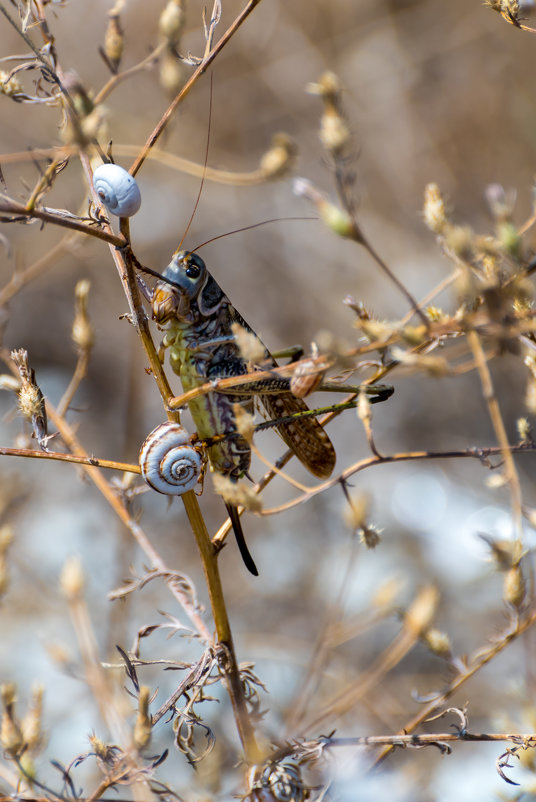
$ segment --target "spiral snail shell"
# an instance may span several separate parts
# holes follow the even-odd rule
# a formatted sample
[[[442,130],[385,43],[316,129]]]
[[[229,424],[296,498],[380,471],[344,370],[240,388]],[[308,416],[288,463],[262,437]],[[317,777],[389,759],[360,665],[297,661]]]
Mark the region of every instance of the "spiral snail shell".
[[[123,168],[115,164],[109,163],[100,165],[93,173],[93,184],[99,198],[109,212],[120,217],[130,217],[137,213],[141,205],[141,194],[136,180]]]
[[[182,495],[196,486],[202,467],[202,458],[198,451],[191,445],[190,438],[186,430],[181,425],[171,422],[166,422],[156,427],[148,436],[141,447],[139,461],[143,478],[154,490],[167,495]]]

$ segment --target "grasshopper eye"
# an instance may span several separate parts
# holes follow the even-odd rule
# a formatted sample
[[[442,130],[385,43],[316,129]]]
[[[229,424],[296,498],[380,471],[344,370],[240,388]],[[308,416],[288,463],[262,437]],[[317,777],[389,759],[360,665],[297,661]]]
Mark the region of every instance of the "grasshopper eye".
[[[195,278],[199,277],[201,270],[199,266],[193,263],[189,264],[185,271],[187,276],[191,278]]]

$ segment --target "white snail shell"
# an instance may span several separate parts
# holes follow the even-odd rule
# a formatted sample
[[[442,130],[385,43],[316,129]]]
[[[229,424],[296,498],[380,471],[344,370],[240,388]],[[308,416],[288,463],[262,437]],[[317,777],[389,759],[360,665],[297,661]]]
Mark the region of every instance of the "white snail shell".
[[[124,168],[115,164],[109,163],[100,165],[93,173],[93,183],[100,200],[109,212],[119,217],[130,217],[137,213],[141,205],[141,194],[136,180]]]
[[[198,451],[191,445],[190,438],[186,430],[180,424],[168,422],[159,425],[149,434],[141,447],[139,461],[143,478],[155,490],[166,495],[181,495],[195,488],[201,472],[202,464],[202,458]]]

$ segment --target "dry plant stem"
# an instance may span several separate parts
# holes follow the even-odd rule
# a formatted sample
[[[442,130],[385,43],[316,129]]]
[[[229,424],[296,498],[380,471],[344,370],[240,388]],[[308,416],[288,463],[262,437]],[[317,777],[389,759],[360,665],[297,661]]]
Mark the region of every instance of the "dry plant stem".
[[[389,278],[406,298],[410,304],[412,309],[421,319],[426,328],[429,329],[430,325],[430,321],[424,313],[416,300],[392,271],[371,245],[361,232],[359,241]]]
[[[439,459],[473,458],[481,461],[492,456],[503,456],[503,447],[486,447],[452,451],[438,452],[419,451],[411,452],[400,452],[395,454],[370,457],[359,461],[350,466],[338,475],[318,485],[307,494],[287,502],[277,507],[262,510],[258,514],[262,516],[273,515],[292,508],[314,496],[348,479],[359,472],[373,466],[397,462]],[[536,451],[536,444],[528,443],[508,447],[511,453],[530,453]]]
[[[96,640],[85,601],[81,593],[77,593],[68,599],[69,609],[84,665],[86,681],[99,708],[100,714],[107,725],[113,739],[125,744],[128,743],[128,729],[118,707],[115,703],[114,695],[109,683],[109,678],[104,671],[100,662]]]
[[[128,463],[123,463],[111,460],[103,460],[98,458],[86,456],[78,456],[61,452],[42,451],[20,448],[0,447],[0,455],[36,459],[43,459],[54,460],[82,465],[87,465],[103,469],[107,469],[138,474],[142,474],[139,466]]]
[[[211,541],[194,492],[190,491],[181,497],[193,532],[195,536],[201,557],[212,609],[218,640],[226,648],[229,664],[225,674],[226,682],[237,725],[239,735],[247,762],[252,763],[257,762],[260,756],[260,752],[249,716],[235,653],[231,629],[227,613],[219,571],[216,551]]]
[[[226,647],[228,655],[228,665],[226,673],[227,685],[239,735],[247,762],[254,761],[258,754],[258,749],[249,717],[241,681],[220,579],[217,561],[217,553],[211,542],[194,492],[191,491],[181,496],[201,557],[208,588],[218,641]],[[128,254],[124,255],[113,249],[112,254],[118,267],[129,303],[133,321],[151,365],[153,373],[164,402],[167,407],[172,394],[157,353],[149,329],[146,316],[142,307],[136,282],[134,268]],[[121,218],[121,230],[128,242],[129,238],[128,219]],[[168,411],[169,420],[178,420],[178,412]]]
[[[438,710],[442,708],[450,697],[466,682],[471,678],[483,667],[498,655],[502,650],[536,623],[536,611],[534,611],[523,620],[517,623],[515,630],[506,634],[493,646],[485,649],[481,655],[463,674],[459,674],[441,693],[430,702],[422,707],[417,715],[408,722],[401,731],[402,735],[410,733]],[[375,761],[375,765],[384,759],[392,750],[394,746],[389,746],[381,752]]]
[[[313,653],[308,665],[306,673],[300,683],[301,687],[298,697],[290,707],[290,715],[285,728],[287,737],[291,736],[300,726],[305,716],[305,712],[310,702],[316,698],[316,692],[325,667],[335,644],[330,634],[342,617],[343,606],[353,574],[358,553],[358,543],[357,538],[353,537],[350,544],[351,550],[335,602],[329,608],[317,639]]]
[[[457,732],[451,732],[444,733],[404,734],[332,738],[324,744],[327,749],[339,747],[358,746],[380,746],[387,745],[393,747],[415,747],[456,742],[510,742],[532,750],[536,745],[536,733],[473,733],[465,731]]]
[[[105,498],[119,518],[131,533],[142,550],[148,558],[152,567],[163,574],[172,575],[173,573],[161,558],[140,526],[131,516],[129,512],[117,494],[105,479],[98,468],[90,464],[84,464],[84,468],[87,474]],[[170,580],[168,584],[170,590],[197,629],[202,639],[207,643],[212,643],[213,639],[202,618],[190,601],[187,594],[183,592],[177,584]],[[89,462],[89,458],[75,436],[71,428],[64,419],[57,415],[54,409],[47,402],[47,414],[57,428],[68,448],[76,455],[83,458]]]
[[[157,162],[162,165],[189,175],[201,178],[208,182],[234,186],[253,186],[266,181],[266,171],[259,168],[251,171],[238,173],[209,167],[162,150],[154,148],[146,154],[146,158]],[[114,155],[135,156],[139,151],[139,147],[130,145],[114,144]]]
[[[517,537],[521,540],[523,535],[522,522],[522,498],[520,484],[511,449],[495,392],[489,369],[479,335],[474,331],[468,331],[467,336],[468,342],[472,350],[482,387],[484,398],[488,406],[489,413],[501,450],[505,465],[505,477],[509,485],[513,515]]]
[[[154,49],[147,57],[137,64],[111,77],[94,98],[94,105],[96,106],[103,102],[116,87],[118,85],[125,80],[148,68],[150,68],[164,50],[166,46],[166,42],[162,42],[154,48]],[[114,145],[114,151],[117,151]]]
[[[78,238],[78,234],[72,235],[64,235],[64,237],[44,255],[33,264],[24,270],[16,271],[5,286],[0,291],[0,307],[4,305],[26,285],[38,276],[41,276],[45,270],[55,265],[61,257],[65,254]]]
[[[292,735],[304,735],[333,720],[333,718],[348,712],[367,694],[382,681],[386,674],[398,664],[413,647],[418,640],[418,635],[408,629],[404,628],[384,651],[368,671],[355,682],[349,683],[345,688],[330,699],[325,705],[315,712],[313,717],[301,724],[300,729]]]
[[[90,351],[84,348],[79,354],[74,371],[68,386],[65,391],[58,405],[57,410],[58,415],[63,417],[68,410],[75,394],[80,384],[86,375],[89,363]]]
[[[10,199],[0,198],[0,213],[4,213],[12,215],[19,215],[32,218],[35,218],[100,239],[116,247],[124,247],[126,243],[123,239],[114,235],[99,227],[90,226],[67,217],[63,217],[56,214],[38,209],[28,209],[23,205],[16,202]]]
[[[135,160],[130,169],[130,173],[135,176],[146,158],[148,152],[154,145],[160,136],[177,107],[189,93],[197,81],[213,62],[219,53],[250,14],[262,0],[249,0],[245,7],[228,29],[195,70],[185,85],[174,99],[151,134],[139,155]]]

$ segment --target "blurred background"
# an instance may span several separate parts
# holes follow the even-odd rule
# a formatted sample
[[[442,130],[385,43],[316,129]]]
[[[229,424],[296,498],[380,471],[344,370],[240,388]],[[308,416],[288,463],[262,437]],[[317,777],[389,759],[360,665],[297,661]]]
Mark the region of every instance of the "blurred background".
[[[535,36],[515,29],[477,0],[295,0],[291,3],[264,0],[217,59],[211,76],[201,79],[159,140],[160,149],[203,164],[212,104],[208,165],[239,173],[254,170],[276,131],[288,133],[299,147],[295,171],[335,198],[333,175],[317,136],[322,102],[304,89],[329,69],[341,79],[345,111],[353,129],[358,220],[373,245],[412,294],[423,298],[452,269],[421,219],[424,185],[436,181],[448,200],[453,219],[486,234],[493,230],[483,193],[492,182],[517,191],[516,224],[531,216],[536,143]],[[399,630],[399,613],[425,584],[434,584],[441,592],[437,626],[450,636],[456,656],[478,650],[503,628],[502,576],[494,571],[484,539],[512,536],[508,490],[488,487],[489,472],[475,460],[384,465],[354,477],[352,492],[370,494],[371,520],[382,532],[382,543],[372,552],[356,543],[344,519],[345,499],[337,487],[279,516],[244,518],[246,534],[260,571],[259,579],[248,576],[231,542],[221,556],[222,572],[239,658],[254,661],[270,693],[261,696],[269,739],[292,735],[285,728],[328,613],[353,622],[308,708],[311,712],[336,688],[367,671]],[[182,616],[164,586],[154,582],[123,602],[110,602],[106,595],[145,563],[94,487],[68,465],[3,458],[0,466],[4,515],[16,533],[9,557],[10,586],[2,601],[1,680],[16,680],[22,707],[36,681],[46,685],[44,716],[49,741],[37,769],[52,782],[51,757],[66,763],[87,748],[91,730],[106,740],[95,706],[82,681],[75,637],[57,579],[67,556],[80,555],[86,576],[86,595],[102,658],[114,660],[114,644],[129,649],[139,627],[161,621],[160,609]],[[313,215],[308,203],[292,194],[292,176],[248,188],[206,182],[184,245],[190,249],[217,235],[278,217],[277,222],[220,239],[202,249],[203,259],[235,306],[272,351],[299,342],[305,347],[326,330],[352,348],[359,340],[343,298],[350,293],[380,319],[399,320],[408,312],[407,301],[356,244],[336,238],[316,220],[286,220]],[[89,454],[134,463],[145,435],[166,417],[133,329],[121,316],[128,309],[106,245],[80,241],[10,299],[1,311],[3,349],[26,347],[44,395],[57,404],[72,374],[77,355],[71,339],[74,287],[81,278],[91,279],[89,313],[96,332],[89,374],[76,395],[69,417]],[[333,757],[334,799],[453,800],[517,798],[494,770],[502,745],[465,744],[446,759],[434,750],[395,753],[378,771],[366,773],[372,755],[353,748]],[[496,445],[477,375],[438,379],[402,371],[392,376],[396,395],[374,409],[374,432],[381,452]],[[472,731],[534,731],[533,639],[530,633],[501,654],[451,701],[461,706],[468,699]],[[149,159],[138,176],[144,205],[131,224],[134,251],[141,262],[161,272],[184,235],[201,181]],[[340,735],[395,733],[419,710],[415,694],[424,696],[445,686],[450,668],[419,643],[367,699],[336,723]],[[110,77],[99,52],[112,3],[90,3],[52,4],[47,12],[63,71],[74,70],[86,90],[96,93]],[[141,146],[169,104],[157,67],[122,82],[104,102],[117,162],[130,166],[120,146]],[[142,524],[169,565],[191,576],[206,604],[201,567],[180,503],[147,493],[138,501]],[[57,108],[18,103],[1,96],[1,154],[61,144]],[[35,223],[28,226],[2,225],[0,287],[55,246],[63,232]],[[158,17],[164,4],[130,0],[120,17],[126,42],[122,70],[146,57],[159,40]],[[491,365],[510,439],[517,439],[515,419],[525,414],[526,371],[517,355],[506,354]],[[351,410],[330,427],[339,471],[369,454],[362,426]],[[86,213],[88,195],[79,163],[73,158],[45,200],[47,206]],[[223,791],[211,772],[195,771],[174,751],[161,772],[192,799]],[[21,444],[24,430],[12,393],[0,393],[0,444]],[[38,175],[35,163],[1,163],[9,195],[25,200]],[[203,55],[202,3],[191,0],[180,52]],[[165,640],[165,632],[148,641],[147,655],[191,659],[199,653],[183,639]],[[224,521],[224,507],[207,480],[201,505],[211,532]],[[517,458],[525,505],[536,506],[532,456]],[[1,56],[22,54],[26,47],[4,18],[0,19]],[[154,668],[142,677],[164,698],[176,678]],[[208,716],[219,733],[233,727],[224,698]],[[265,493],[266,508],[294,496],[293,489],[279,481]],[[256,443],[270,459],[284,450],[276,435],[265,434]],[[241,9],[242,3],[224,0],[220,36]],[[170,729],[163,726],[155,733],[154,753],[172,743]],[[449,290],[435,300],[450,313],[457,303]],[[515,776],[530,796],[531,775],[516,767]],[[219,747],[220,779],[226,792],[225,747]],[[379,608],[390,610],[372,627],[368,615]],[[299,465],[290,472],[311,484]],[[350,563],[351,570],[340,599],[344,570]],[[534,531],[526,529],[527,549],[533,546]],[[264,467],[254,462],[253,477],[260,478]],[[18,78],[31,89],[32,73]],[[334,402],[330,396],[314,396],[321,404]]]

